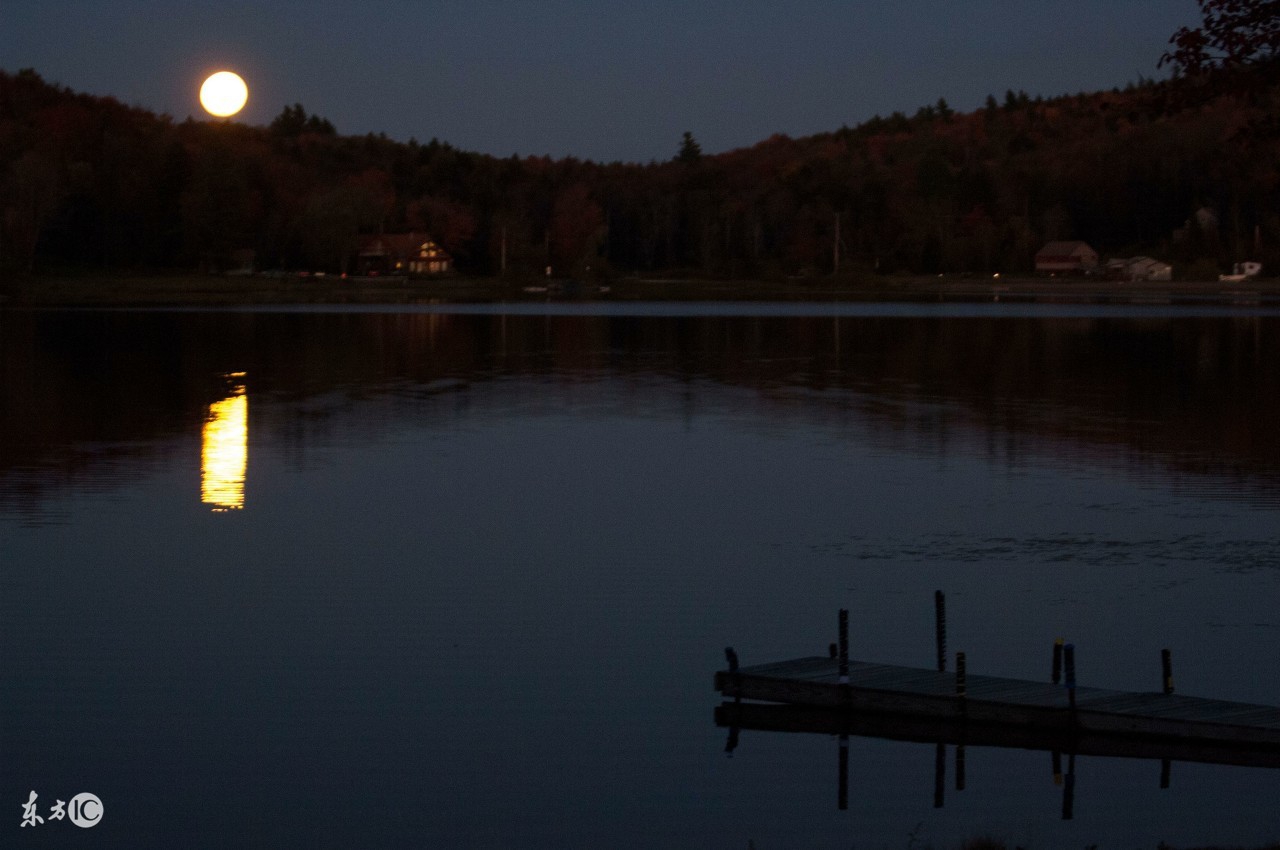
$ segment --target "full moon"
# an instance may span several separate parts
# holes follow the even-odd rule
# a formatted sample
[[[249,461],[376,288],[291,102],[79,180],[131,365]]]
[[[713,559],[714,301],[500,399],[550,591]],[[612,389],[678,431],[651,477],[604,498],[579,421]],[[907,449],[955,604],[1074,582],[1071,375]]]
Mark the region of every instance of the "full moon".
[[[201,87],[199,96],[201,104],[207,112],[216,117],[229,117],[240,111],[246,104],[248,97],[248,89],[243,79],[238,75],[229,71],[222,71],[213,74],[206,79]]]

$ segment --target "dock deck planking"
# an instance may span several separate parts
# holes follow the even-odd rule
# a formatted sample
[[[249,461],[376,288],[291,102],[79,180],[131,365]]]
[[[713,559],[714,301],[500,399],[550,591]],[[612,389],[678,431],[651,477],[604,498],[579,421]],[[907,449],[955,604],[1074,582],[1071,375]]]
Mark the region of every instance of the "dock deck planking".
[[[839,660],[832,658],[810,657],[741,668],[716,674],[716,688],[726,697],[799,705],[929,717],[956,718],[1040,728],[1068,728],[1101,733],[1116,733],[1280,748],[1280,708],[1161,693],[1134,693],[1100,688],[1076,687],[1075,711],[1071,712],[1068,689],[1058,685],[967,673],[965,698],[957,697],[955,673],[849,660],[849,685],[839,684]]]

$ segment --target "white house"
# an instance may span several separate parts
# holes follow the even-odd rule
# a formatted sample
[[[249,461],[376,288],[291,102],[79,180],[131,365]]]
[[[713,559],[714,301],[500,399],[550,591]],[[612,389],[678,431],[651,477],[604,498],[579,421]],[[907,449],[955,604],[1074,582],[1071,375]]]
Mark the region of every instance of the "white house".
[[[1131,258],[1116,258],[1108,260],[1106,265],[1107,277],[1114,280],[1137,281],[1172,281],[1172,265],[1146,256],[1139,256]]]
[[[1172,281],[1172,265],[1149,257],[1140,256],[1130,259],[1127,263],[1128,279],[1135,281]]]

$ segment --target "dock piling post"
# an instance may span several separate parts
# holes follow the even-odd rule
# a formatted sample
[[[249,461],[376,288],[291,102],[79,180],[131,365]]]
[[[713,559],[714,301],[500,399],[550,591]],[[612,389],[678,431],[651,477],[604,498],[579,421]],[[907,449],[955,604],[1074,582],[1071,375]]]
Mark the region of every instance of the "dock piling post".
[[[1161,762],[1160,789],[1164,790],[1170,788],[1171,770],[1171,760],[1165,757]]]
[[[936,590],[935,595],[936,645],[936,654],[937,668],[939,672],[946,672],[946,628],[945,595],[941,590]]]
[[[1062,820],[1072,820],[1074,813],[1074,800],[1075,778],[1074,767],[1075,757],[1074,753],[1068,754],[1068,765],[1063,792],[1063,799]]]
[[[1162,660],[1162,675],[1163,693],[1167,695],[1174,693],[1174,687],[1172,674],[1171,651],[1167,648],[1161,650]]]
[[[848,625],[849,613],[847,609],[840,609],[838,620],[839,660],[839,685],[849,685],[849,648]]]
[[[839,738],[838,769],[838,810],[843,811],[848,810],[848,776],[849,754],[849,736],[841,734]]]
[[[965,743],[956,744],[955,759],[955,787],[956,791],[961,791],[965,790],[966,780],[966,762]]]
[[[939,809],[944,808],[945,796],[946,744],[938,742],[935,749],[935,767],[934,800],[933,804],[934,808]]]
[[[724,649],[728,668],[730,686],[732,687],[735,703],[740,702],[741,698],[739,667],[739,660],[737,654],[731,646]],[[731,735],[731,740],[736,746],[736,736]]]
[[[956,694],[958,701],[961,715],[964,716],[967,712],[967,671],[966,656],[964,652],[956,652],[956,672],[955,674]]]
[[[1063,639],[1060,637],[1055,639],[1053,650],[1052,663],[1052,673],[1051,682],[1056,685],[1061,683]]]
[[[1065,683],[1068,694],[1069,706],[1074,724],[1077,709],[1076,702],[1076,682],[1075,651],[1074,644],[1066,644],[1063,649],[1065,672]]]

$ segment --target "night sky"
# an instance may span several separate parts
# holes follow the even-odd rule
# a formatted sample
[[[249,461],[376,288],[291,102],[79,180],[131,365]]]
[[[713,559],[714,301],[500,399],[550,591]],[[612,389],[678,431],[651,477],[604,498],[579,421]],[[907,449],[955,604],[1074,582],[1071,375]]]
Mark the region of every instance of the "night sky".
[[[1155,66],[1173,30],[1200,21],[1195,0],[901,0],[893,2],[663,0],[617,3],[579,0],[367,2],[161,2],[153,0],[5,0],[0,7],[0,69],[33,68],[49,81],[171,115],[204,118],[196,97],[203,76],[223,68],[240,72],[250,86],[250,104],[237,120],[263,125],[294,101],[333,122],[341,134],[385,133],[395,140],[440,140],[475,152],[648,162],[672,157],[688,129],[708,154],[751,145],[776,133],[800,136],[855,125],[877,114],[908,113],[944,97],[959,112],[976,109],[990,93],[1001,99],[1007,88],[1047,96],[1104,89],[1166,74]]]

